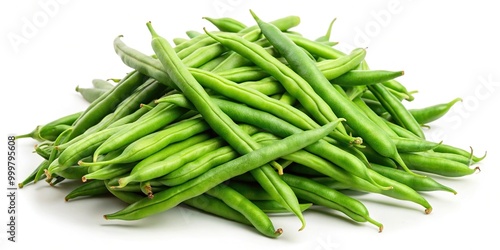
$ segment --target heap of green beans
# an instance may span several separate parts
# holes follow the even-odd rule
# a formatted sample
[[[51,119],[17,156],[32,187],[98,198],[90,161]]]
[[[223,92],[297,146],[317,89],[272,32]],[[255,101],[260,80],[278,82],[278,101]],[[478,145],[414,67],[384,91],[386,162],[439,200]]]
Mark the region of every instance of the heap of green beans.
[[[371,70],[365,60],[366,50],[359,48],[343,54],[330,39],[331,23],[326,34],[311,40],[292,30],[301,20],[296,16],[288,16],[267,23],[251,12],[256,24],[248,26],[232,18],[204,18],[216,27],[218,31],[186,31],[188,38],[174,38],[173,44],[155,32],[152,24],[148,23],[154,55],[147,55],[126,45],[120,35],[114,41],[115,52],[131,70],[123,79],[94,80],[91,88],[75,88],[90,104],[85,110],[59,118],[17,138],[30,137],[39,141],[34,151],[43,158],[41,162],[19,187],[45,179],[51,186],[69,180],[81,184],[65,196],[66,200],[107,195],[128,203],[122,210],[104,215],[105,219],[136,220],[183,205],[250,226],[267,237],[278,237],[284,230],[273,225],[272,213],[292,213],[302,222],[301,231],[306,225],[305,212],[321,206],[336,210],[356,222],[369,222],[382,231],[383,224],[370,217],[367,207],[344,190],[374,193],[413,203],[430,213],[433,209],[421,192],[442,191],[457,193],[454,189],[440,183],[440,178],[470,176],[480,168],[476,165],[486,156],[478,157],[470,151],[426,139],[422,127],[444,116],[459,99],[419,109],[407,109],[404,104],[415,98],[397,79],[403,71]]]

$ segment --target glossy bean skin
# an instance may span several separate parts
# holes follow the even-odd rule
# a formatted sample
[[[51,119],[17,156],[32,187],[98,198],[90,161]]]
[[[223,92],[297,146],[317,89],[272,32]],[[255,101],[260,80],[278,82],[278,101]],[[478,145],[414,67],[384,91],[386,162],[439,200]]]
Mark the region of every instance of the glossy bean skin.
[[[295,134],[285,138],[275,143],[271,146],[265,146],[235,159],[210,170],[198,177],[180,185],[173,187],[161,192],[156,193],[154,199],[143,199],[116,213],[105,215],[105,219],[135,220],[170,209],[185,200],[204,193],[210,189],[227,180],[245,173],[275,159],[296,151],[326,136],[337,124],[331,123],[319,129],[311,130]]]
[[[211,189],[207,191],[207,194],[217,198],[221,200],[229,206],[239,212],[246,217],[259,232],[268,237],[274,238],[282,234],[282,229],[280,228],[276,229],[266,213],[265,213],[258,207],[245,197],[233,189],[228,186],[224,184],[220,184]]]
[[[214,131],[219,135],[240,154],[246,154],[260,147],[257,143],[252,140],[250,136],[243,131],[225,114],[214,104],[211,101],[209,96],[203,88],[194,78],[182,62],[166,39],[159,36],[152,27],[151,23],[146,24],[153,37],[151,42],[153,49],[170,77],[175,84],[192,103]],[[291,189],[283,182],[279,179],[278,175],[270,165],[266,164],[264,166],[251,170],[252,175],[259,181],[267,191],[272,193],[275,198],[288,208],[295,213],[302,223],[303,227],[305,226],[305,221],[302,214],[296,197]],[[278,164],[277,169],[282,168]]]

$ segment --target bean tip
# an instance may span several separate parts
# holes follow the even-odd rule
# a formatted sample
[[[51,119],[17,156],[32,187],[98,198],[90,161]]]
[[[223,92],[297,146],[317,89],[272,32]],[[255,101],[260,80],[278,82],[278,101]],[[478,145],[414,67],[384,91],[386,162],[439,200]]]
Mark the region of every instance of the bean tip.
[[[84,176],[82,176],[82,179],[81,177],[82,182],[86,182],[87,180],[88,179]]]
[[[430,214],[432,211],[432,207],[429,207],[424,210],[425,214]]]

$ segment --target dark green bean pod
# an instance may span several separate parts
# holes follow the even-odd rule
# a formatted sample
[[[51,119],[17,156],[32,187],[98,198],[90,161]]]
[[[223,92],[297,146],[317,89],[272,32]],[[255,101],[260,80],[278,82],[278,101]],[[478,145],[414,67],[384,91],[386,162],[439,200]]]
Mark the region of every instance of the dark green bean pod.
[[[269,201],[274,199],[261,187],[254,181],[256,180],[252,180],[252,182],[246,182],[236,181],[232,180],[227,182],[227,186],[228,185],[243,195],[248,199],[254,201]]]
[[[412,175],[402,170],[384,166],[376,164],[372,164],[372,169],[382,175],[388,178],[392,179],[408,186],[416,191],[446,191],[451,193],[456,194],[457,192],[451,188],[439,183],[435,180],[430,177],[421,177]]]
[[[401,156],[409,168],[420,171],[449,177],[460,177],[470,175],[474,173],[478,170],[480,170],[479,167],[471,168],[466,164],[443,158],[436,157],[432,157],[428,155],[424,155],[417,153],[402,153]]]
[[[445,115],[451,108],[455,103],[460,102],[463,100],[461,98],[457,98],[447,103],[443,103],[434,105],[428,107],[417,109],[410,109],[409,111],[411,114],[419,124],[426,124],[434,121],[437,120]]]
[[[81,180],[84,175],[88,174],[88,169],[87,167],[83,167],[76,165],[67,168],[61,171],[59,171],[58,170],[57,175],[66,179],[75,180]]]
[[[83,112],[77,112],[72,114],[64,116],[43,125],[38,126],[31,132],[23,135],[15,136],[16,139],[25,138],[30,138],[34,139],[38,141],[54,141],[63,131],[67,129],[80,117]]]
[[[277,237],[282,234],[283,230],[280,228],[276,229],[266,213],[253,203],[238,192],[228,186],[224,184],[219,184],[206,192],[207,194],[219,199],[235,210],[239,212],[248,219],[257,230],[265,236],[273,238]]]
[[[130,172],[136,164],[134,163],[128,163],[124,164],[113,164],[105,166],[95,171],[86,174],[81,177],[82,182],[85,182],[89,180],[103,180],[110,179],[125,175],[126,174]]]
[[[405,73],[402,71],[396,71],[374,70],[351,70],[335,78],[330,81],[331,83],[346,87],[364,85],[370,85],[383,82],[392,79],[396,78],[403,75]]]
[[[21,188],[33,182],[34,182],[36,176],[39,171],[43,172],[43,169],[47,167],[48,167],[48,160],[44,160],[37,166],[39,167],[35,168],[33,172],[25,178],[22,182],[18,183],[18,187]],[[44,178],[45,177],[43,173],[41,177],[40,175],[40,178]]]
[[[109,194],[109,192],[105,185],[104,181],[100,180],[96,180],[94,181],[90,181],[79,186],[74,189],[69,193],[65,196],[65,201],[68,201],[76,198],[83,197],[90,197],[102,195],[107,194]]]
[[[237,33],[241,31],[248,26],[239,21],[233,18],[225,17],[219,18],[203,17],[203,18],[211,23],[217,28],[221,31],[226,32],[232,32]]]

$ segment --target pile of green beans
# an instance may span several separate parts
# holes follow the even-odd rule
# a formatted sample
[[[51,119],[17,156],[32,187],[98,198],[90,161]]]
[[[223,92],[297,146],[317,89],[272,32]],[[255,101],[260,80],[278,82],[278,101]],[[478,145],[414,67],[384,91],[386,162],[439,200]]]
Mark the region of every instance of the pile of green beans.
[[[186,31],[187,38],[173,38],[173,44],[155,32],[151,22],[146,25],[152,36],[151,43],[154,55],[147,55],[126,45],[120,35],[113,42],[116,53],[131,70],[123,79],[92,80],[93,87],[75,88],[90,105],[85,110],[56,119],[16,138],[32,138],[38,141],[34,152],[42,157],[41,162],[25,180],[19,183],[19,188],[45,179],[51,186],[66,181],[81,183],[65,197],[65,201],[100,196],[114,197],[127,204],[122,210],[104,215],[105,219],[136,220],[180,206],[187,206],[252,227],[262,235],[273,238],[282,234],[284,230],[273,225],[272,215],[279,213],[292,213],[302,222],[301,231],[306,225],[305,213],[320,207],[332,209],[359,223],[368,222],[382,231],[384,225],[370,216],[368,208],[346,189],[386,196],[422,207],[427,215],[433,208],[422,193],[432,191],[458,192],[440,182],[448,178],[464,177],[479,171],[478,163],[487,155],[479,157],[468,151],[445,143],[427,140],[422,128],[444,116],[461,98],[419,109],[407,109],[404,103],[414,100],[413,92],[396,79],[404,71],[370,70],[365,59],[366,50],[358,48],[346,53],[335,49],[336,42],[330,41],[332,21],[325,35],[310,40],[292,29],[300,24],[299,16],[287,16],[267,23],[251,12],[256,24],[249,26],[232,18],[204,18],[218,30]]]

